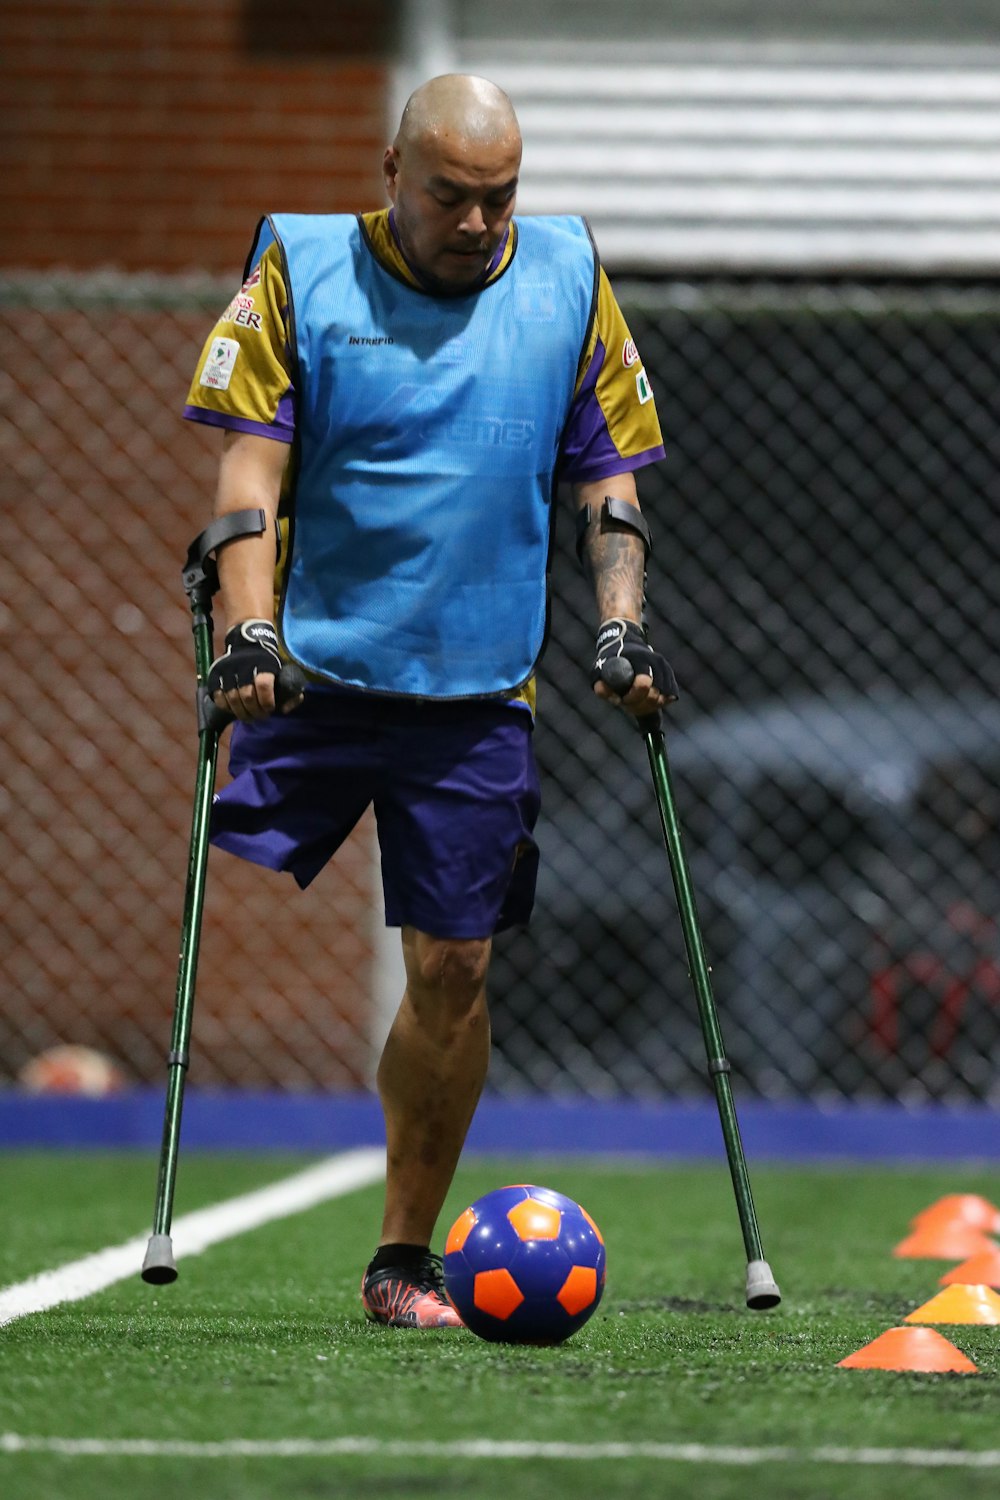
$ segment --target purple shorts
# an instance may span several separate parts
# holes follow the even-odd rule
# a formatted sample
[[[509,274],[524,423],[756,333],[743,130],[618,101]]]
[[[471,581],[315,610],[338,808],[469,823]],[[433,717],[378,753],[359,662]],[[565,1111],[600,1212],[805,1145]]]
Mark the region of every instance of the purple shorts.
[[[228,851],[273,869],[290,871],[303,888],[318,874],[372,803],[376,812],[387,926],[410,925],[434,937],[481,938],[529,919],[534,897],[539,852],[531,834],[539,811],[538,777],[533,755],[531,714],[524,708],[494,703],[445,704],[371,698],[310,688],[300,709],[249,725],[232,726],[229,765],[232,781],[214,797],[211,842]]]

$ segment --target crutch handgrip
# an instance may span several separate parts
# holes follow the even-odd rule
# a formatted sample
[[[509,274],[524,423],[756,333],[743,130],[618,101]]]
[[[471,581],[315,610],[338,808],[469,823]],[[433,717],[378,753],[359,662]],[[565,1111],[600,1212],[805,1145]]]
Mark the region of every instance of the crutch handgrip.
[[[306,679],[300,667],[295,663],[288,662],[281,667],[275,682],[275,697],[278,710],[299,696],[306,689]],[[206,686],[202,685],[198,687],[198,723],[200,731],[207,729],[219,735],[234,719],[234,715],[216,705],[209,694]]]
[[[630,690],[636,675],[630,662],[624,657],[619,656],[606,658],[600,668],[600,680],[621,698]]]
[[[626,657],[610,657],[604,661],[600,669],[600,679],[620,698],[627,694],[635,679],[635,671]],[[637,728],[644,734],[661,729],[662,717],[659,709],[637,719]]]

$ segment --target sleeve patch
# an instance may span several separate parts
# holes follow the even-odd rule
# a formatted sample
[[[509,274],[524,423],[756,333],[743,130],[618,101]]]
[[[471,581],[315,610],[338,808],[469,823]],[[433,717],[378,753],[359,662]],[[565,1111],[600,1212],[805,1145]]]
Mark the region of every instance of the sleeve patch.
[[[200,385],[219,390],[228,390],[237,357],[240,351],[240,343],[234,339],[217,337],[212,342],[200,379]]]

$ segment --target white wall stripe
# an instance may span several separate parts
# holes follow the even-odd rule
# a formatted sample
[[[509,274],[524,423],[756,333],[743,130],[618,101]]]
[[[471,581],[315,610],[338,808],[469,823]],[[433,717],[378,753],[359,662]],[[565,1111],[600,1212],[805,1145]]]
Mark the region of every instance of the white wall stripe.
[[[996,69],[909,69],[878,70],[840,66],[765,68],[749,66],[708,67],[691,64],[678,69],[667,65],[617,67],[602,65],[596,57],[589,65],[578,61],[574,66],[561,69],[549,63],[536,66],[497,60],[496,80],[506,89],[510,83],[519,98],[578,99],[582,94],[596,102],[621,98],[655,104],[663,99],[684,100],[712,97],[724,102],[759,99],[768,104],[785,101],[863,102],[867,105],[914,103],[954,106],[1000,103],[1000,72]]]
[[[654,108],[624,100],[599,117],[600,136],[596,135],[594,109],[577,101],[557,104],[531,100],[517,105],[525,143],[525,160],[529,162],[550,142],[570,143],[577,149],[624,140],[631,146],[652,141],[721,140],[725,146],[760,139],[777,143],[859,141],[869,150],[881,151],[885,145],[900,141],[931,149],[949,143],[972,149],[1000,141],[1000,120],[994,107],[976,113],[959,109],[876,112],[862,107],[833,111],[805,104],[779,108],[682,104],[665,99]]]
[[[172,1242],[176,1260],[199,1254],[209,1247],[263,1225],[300,1212],[381,1179],[385,1171],[385,1151],[380,1148],[365,1148],[330,1158],[274,1184],[182,1216],[172,1225]],[[67,1302],[80,1300],[131,1276],[138,1277],[149,1236],[143,1233],[118,1246],[111,1247],[0,1290],[0,1326]]]
[[[1000,216],[996,154],[1000,141],[1000,52],[935,54],[922,46],[875,55],[867,42],[830,49],[804,39],[777,54],[747,38],[721,51],[705,37],[678,51],[642,34],[635,17],[621,16],[619,48],[596,36],[567,37],[548,47],[539,37],[519,48],[486,36],[458,40],[459,65],[494,79],[514,100],[526,139],[519,198],[519,213],[582,213],[590,219],[602,257],[613,271],[850,273],[995,274],[1000,261]]]
[[[577,1461],[641,1459],[701,1465],[749,1467],[766,1464],[825,1464],[847,1466],[986,1470],[1000,1468],[1000,1449],[969,1451],[910,1448],[764,1447],[647,1442],[578,1444],[565,1442],[499,1441],[480,1439],[445,1441],[384,1440],[367,1437],[346,1437],[334,1439],[232,1440],[212,1442],[43,1437],[0,1433],[0,1455],[43,1453],[69,1457],[210,1458],[328,1458],[343,1457]]]

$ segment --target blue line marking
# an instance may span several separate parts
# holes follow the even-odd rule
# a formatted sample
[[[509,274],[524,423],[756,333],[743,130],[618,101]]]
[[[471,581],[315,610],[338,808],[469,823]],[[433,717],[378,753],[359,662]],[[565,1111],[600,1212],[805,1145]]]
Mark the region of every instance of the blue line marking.
[[[847,1159],[874,1162],[1000,1160],[1000,1113],[983,1107],[951,1108],[932,1105],[911,1109],[889,1103],[822,1107],[812,1104],[772,1104],[751,1100],[737,1104],[744,1145],[750,1160],[807,1161]],[[617,1154],[681,1160],[717,1159],[725,1154],[714,1101],[646,1102],[485,1096],[469,1135],[468,1151],[496,1154]],[[279,1150],[328,1152],[384,1142],[381,1111],[375,1095],[188,1090],[185,1096],[181,1145],[187,1150]],[[158,1149],[162,1133],[164,1093],[146,1087],[97,1100],[0,1092],[0,1146],[9,1148]]]

